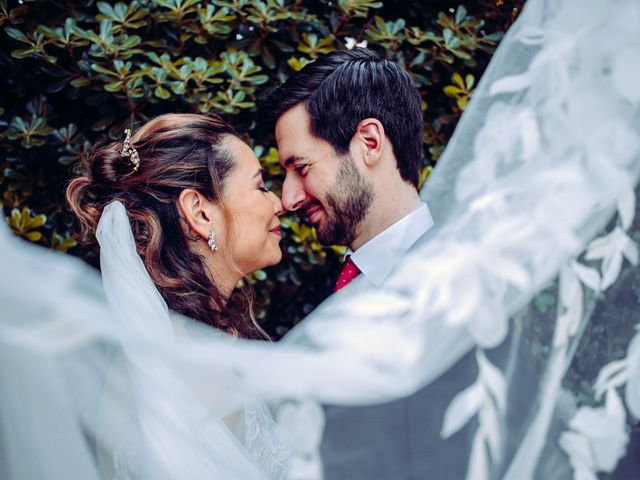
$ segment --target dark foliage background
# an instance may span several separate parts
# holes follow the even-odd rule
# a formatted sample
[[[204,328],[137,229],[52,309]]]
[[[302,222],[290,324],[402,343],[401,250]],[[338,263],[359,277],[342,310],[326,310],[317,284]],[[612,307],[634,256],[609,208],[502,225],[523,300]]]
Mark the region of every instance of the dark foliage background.
[[[217,112],[236,127],[253,148],[268,172],[268,185],[279,194],[283,176],[272,137],[258,137],[254,120],[256,99],[319,55],[364,41],[410,71],[422,94],[425,123],[423,183],[438,159],[503,33],[519,13],[525,0],[481,0],[459,4],[459,0],[406,1],[346,0],[142,0],[126,2],[55,0],[0,1],[0,149],[0,202],[12,230],[28,241],[79,256],[97,266],[97,249],[73,238],[73,219],[64,205],[63,194],[68,179],[81,172],[81,159],[92,143],[105,138],[122,140],[125,127],[135,127],[156,115],[171,112]],[[340,262],[341,247],[321,247],[303,215],[292,213],[283,216],[283,261],[275,267],[253,274],[258,316],[270,334],[277,339],[312,310],[325,297]],[[632,282],[633,299],[623,299],[629,309],[621,309],[619,300],[599,304],[615,306],[610,312],[604,311],[588,327],[565,384],[582,404],[593,403],[592,383],[600,367],[611,360],[622,358],[639,316],[635,307],[640,301],[640,269],[626,270],[623,283]],[[636,424],[629,454],[612,478],[640,478],[637,456],[639,434]],[[536,298],[525,318],[539,319],[544,312],[555,312],[555,282]],[[543,358],[551,331],[543,322],[528,324],[534,355]],[[615,287],[608,295],[618,295]]]
[[[78,255],[97,265],[97,249],[74,240],[72,220],[64,204],[63,191],[68,179],[81,172],[81,159],[91,144],[106,137],[121,140],[124,128],[137,126],[156,115],[169,112],[217,112],[241,131],[268,171],[270,187],[279,194],[282,176],[272,138],[258,138],[254,120],[256,99],[321,54],[366,40],[370,46],[409,69],[420,89],[425,113],[425,161],[422,182],[437,160],[503,32],[511,25],[523,2],[519,0],[485,0],[464,5],[444,0],[425,2],[357,0],[212,0],[142,0],[127,2],[0,0],[2,84],[0,90],[0,201],[15,233],[34,243]],[[268,332],[278,338],[322,301],[337,269],[342,248],[323,248],[302,216],[295,213],[283,217],[283,263],[267,271],[257,271],[252,277],[257,295],[257,313]]]

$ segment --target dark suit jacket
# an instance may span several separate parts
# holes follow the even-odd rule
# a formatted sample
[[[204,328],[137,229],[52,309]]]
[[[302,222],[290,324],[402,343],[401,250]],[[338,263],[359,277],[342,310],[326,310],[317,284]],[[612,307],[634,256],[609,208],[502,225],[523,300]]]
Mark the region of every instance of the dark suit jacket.
[[[438,379],[411,396],[385,404],[362,407],[346,407],[325,405],[326,426],[321,447],[325,479],[330,480],[412,480],[416,479],[453,480],[465,478],[474,435],[477,427],[475,418],[466,426],[446,440],[440,437],[445,410],[454,396],[476,380],[478,372],[475,355],[472,350],[463,357],[448,371]],[[499,347],[487,353],[489,360],[504,371],[510,354],[516,357],[516,371],[524,373],[515,378],[527,379],[522,382],[512,381],[509,393],[507,417],[516,414],[520,416],[531,409],[535,400],[534,392],[537,388],[534,362],[518,335],[516,341],[512,341],[513,332]],[[511,438],[507,439],[506,459],[512,457],[524,431],[526,415],[522,422],[522,431],[511,430]]]
[[[326,480],[350,479],[409,480],[419,479],[452,480],[465,478],[477,422],[474,418],[468,425],[446,440],[439,438],[445,410],[454,396],[475,381],[477,374],[475,354],[470,352],[440,378],[411,396],[385,404],[363,407],[351,407],[325,406],[326,424],[321,450]],[[533,362],[525,348],[520,348],[517,357],[517,367],[522,373],[523,382],[513,381],[508,396],[507,418],[512,426],[521,420],[522,431],[510,429],[505,459],[511,458],[524,432],[528,417],[509,419],[514,414],[521,416],[532,409],[535,398],[536,386]],[[513,347],[510,337],[500,347],[488,353],[488,358],[502,370]]]

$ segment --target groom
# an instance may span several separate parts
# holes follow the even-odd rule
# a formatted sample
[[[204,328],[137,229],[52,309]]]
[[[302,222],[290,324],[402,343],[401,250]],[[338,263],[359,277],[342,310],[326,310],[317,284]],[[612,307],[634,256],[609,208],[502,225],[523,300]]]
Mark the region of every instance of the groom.
[[[423,121],[420,96],[407,72],[395,64],[366,49],[336,51],[311,63],[269,94],[261,103],[263,114],[268,115],[275,129],[280,161],[286,172],[282,193],[282,205],[289,211],[303,209],[317,232],[320,242],[329,245],[347,245],[350,251],[349,261],[368,282],[379,285],[410,246],[434,224],[428,209],[419,199],[417,188],[422,166],[422,137]]]
[[[348,255],[334,291],[338,291],[357,275],[370,286],[379,287],[405,253],[433,226],[428,206],[420,200],[417,190],[423,155],[421,98],[408,73],[397,65],[366,49],[359,48],[330,53],[308,65],[261,101],[261,114],[275,129],[280,161],[286,172],[282,193],[282,204],[289,212],[303,208],[322,243],[348,246]],[[379,406],[352,408],[330,406],[325,409],[327,424],[321,449],[326,479],[371,479],[464,478],[470,443],[469,430],[462,430],[447,441],[447,450],[458,454],[454,460],[433,453],[444,442],[439,437],[443,412],[453,395],[473,382],[476,373],[462,363],[449,372],[445,380],[438,381],[411,397]]]

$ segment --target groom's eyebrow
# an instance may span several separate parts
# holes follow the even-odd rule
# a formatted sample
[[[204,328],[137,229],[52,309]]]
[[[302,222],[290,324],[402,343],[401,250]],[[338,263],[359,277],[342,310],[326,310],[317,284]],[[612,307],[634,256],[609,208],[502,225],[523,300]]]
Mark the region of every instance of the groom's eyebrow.
[[[299,155],[291,155],[293,156],[289,156],[285,161],[284,159],[283,165],[285,168],[289,166],[293,163],[304,159],[304,157]]]

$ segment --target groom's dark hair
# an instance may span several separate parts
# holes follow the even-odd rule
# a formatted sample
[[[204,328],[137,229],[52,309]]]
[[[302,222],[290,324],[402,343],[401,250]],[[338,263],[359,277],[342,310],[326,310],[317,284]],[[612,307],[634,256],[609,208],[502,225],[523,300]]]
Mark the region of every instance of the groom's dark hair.
[[[294,106],[303,103],[311,119],[311,133],[317,137],[328,142],[339,155],[348,153],[350,143],[360,121],[366,118],[376,118],[381,122],[393,147],[397,162],[397,167],[403,179],[417,187],[422,166],[423,150],[423,119],[420,96],[408,73],[399,66],[369,49],[357,48],[351,50],[336,51],[322,57],[307,65],[259,101],[259,122],[272,129],[279,118]]]

